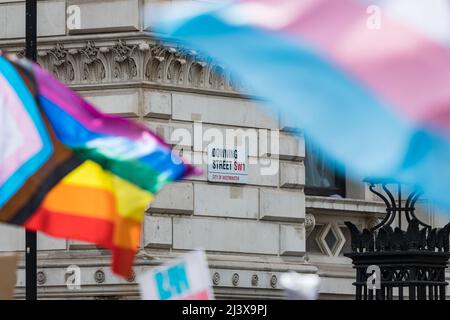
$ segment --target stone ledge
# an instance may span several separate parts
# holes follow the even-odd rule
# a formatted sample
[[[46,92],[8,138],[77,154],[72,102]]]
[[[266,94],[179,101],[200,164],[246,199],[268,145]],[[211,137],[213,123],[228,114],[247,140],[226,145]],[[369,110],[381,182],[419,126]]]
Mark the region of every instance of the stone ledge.
[[[301,163],[282,161],[279,168],[280,170],[280,188],[292,188],[299,189],[304,187],[305,181],[305,166]]]
[[[173,249],[194,250],[198,248],[203,248],[209,251],[217,252],[244,253],[251,253],[273,255],[278,255],[279,251],[279,225],[275,223],[271,223],[240,219],[229,219],[206,217],[193,217],[187,218],[173,217]]]
[[[355,294],[355,287],[351,283],[356,280],[352,278],[335,278],[325,277],[321,276],[321,284],[319,294],[334,294],[340,297],[347,295],[352,296]]]
[[[139,1],[133,0],[108,0],[96,1],[74,0],[67,0],[67,6],[75,5],[80,8],[81,20],[80,28],[68,30],[68,34],[91,33],[96,33],[116,31],[135,31],[140,30],[141,21],[140,20],[140,10]]]
[[[294,225],[280,225],[280,255],[291,256],[301,256],[305,254],[306,248],[306,241],[305,230],[303,225],[296,226]]]
[[[39,37],[63,35],[66,33],[66,22],[65,13],[66,5],[65,0],[54,0],[52,1],[38,1],[38,11],[37,22],[38,28],[37,32]],[[16,1],[0,1],[0,21],[2,22],[0,30],[0,37],[6,41],[9,39],[19,39],[25,35],[25,1]]]
[[[43,255],[39,255],[39,262],[38,271],[44,271],[46,281],[38,286],[39,298],[94,299],[139,299],[139,293],[136,279],[130,281],[115,276],[111,273],[110,264],[110,256],[101,251],[78,251],[70,253],[61,254],[57,257],[49,258]],[[256,297],[279,298],[283,296],[279,286],[279,279],[282,273],[293,270],[302,273],[317,273],[317,268],[304,262],[300,258],[292,259],[285,259],[275,256],[241,255],[208,253],[207,255],[211,278],[217,273],[214,291],[219,296],[233,298]],[[185,251],[176,251],[170,252],[154,249],[141,250],[136,259],[134,270],[137,274],[155,267],[172,261],[180,257]],[[80,265],[81,271],[81,290],[68,290],[65,285],[65,272],[68,265]],[[17,275],[16,299],[23,299],[24,293],[24,280],[25,272],[22,256]],[[96,282],[94,274],[100,271],[104,277],[104,282]],[[236,273],[240,280],[233,283],[232,279]],[[252,290],[251,294],[245,290]]]
[[[343,212],[347,213],[366,214],[385,214],[386,212],[385,204],[381,202],[360,200],[353,199],[337,198],[314,196],[306,196],[306,208],[308,212],[313,213],[318,213],[322,212],[327,213],[334,213],[339,214]]]
[[[300,190],[285,190],[270,188],[260,188],[260,219],[265,220],[292,222],[303,222],[305,215],[305,194]]]
[[[177,182],[170,184],[166,186],[160,191],[155,199],[155,201],[151,203],[148,212],[153,213],[165,213],[182,214],[191,215],[194,210],[194,191],[192,183],[183,181],[184,182]]]
[[[145,216],[143,227],[142,247],[169,248],[172,246],[172,217],[168,216]]]
[[[257,188],[248,187],[244,187],[237,185],[226,185],[204,184],[196,183],[194,186],[194,214],[197,216],[208,216],[232,218],[254,219],[258,219],[259,201],[259,192]],[[216,200],[220,198],[220,203]]]

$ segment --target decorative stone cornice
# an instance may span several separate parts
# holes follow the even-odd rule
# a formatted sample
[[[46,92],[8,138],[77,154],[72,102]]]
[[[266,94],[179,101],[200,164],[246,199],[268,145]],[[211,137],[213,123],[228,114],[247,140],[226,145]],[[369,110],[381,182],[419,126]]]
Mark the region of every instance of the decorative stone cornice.
[[[38,289],[40,298],[90,299],[115,298],[139,299],[139,292],[138,281],[136,276],[154,268],[178,259],[184,252],[171,252],[144,250],[149,254],[143,255],[143,250],[137,255],[133,270],[133,276],[125,280],[113,275],[110,266],[111,255],[102,250],[84,250],[80,249],[69,252],[61,251],[39,252],[38,262],[39,260]],[[254,298],[258,297],[279,298],[283,297],[282,291],[278,284],[278,279],[282,274],[291,270],[302,273],[317,273],[317,268],[308,264],[300,262],[298,258],[290,262],[284,258],[273,256],[264,257],[223,254],[208,254],[208,261],[216,297],[233,298]],[[23,257],[18,265],[16,298],[24,298],[24,280],[25,274]],[[79,267],[80,282],[78,287],[68,288],[68,266]]]
[[[50,71],[60,80],[68,85],[99,84],[108,84],[132,82],[149,82],[155,84],[236,93],[243,90],[242,86],[237,82],[225,68],[193,51],[181,48],[176,45],[168,46],[156,41],[131,39],[130,41],[119,39],[114,41],[90,40],[83,42],[57,42],[52,46],[45,45],[38,48],[38,63],[44,68]],[[7,48],[6,51],[23,56],[25,50],[18,48]]]

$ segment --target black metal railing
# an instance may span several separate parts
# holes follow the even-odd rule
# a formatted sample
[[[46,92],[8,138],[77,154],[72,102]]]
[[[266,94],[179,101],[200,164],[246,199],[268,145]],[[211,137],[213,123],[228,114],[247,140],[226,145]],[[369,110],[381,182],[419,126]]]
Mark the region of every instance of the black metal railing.
[[[345,222],[351,233],[351,244],[352,252],[344,255],[352,259],[356,274],[356,280],[353,284],[356,288],[356,300],[391,300],[395,299],[404,300],[446,300],[446,283],[445,278],[445,273],[450,255],[449,250],[449,243],[450,223],[442,228],[434,228],[419,219],[415,213],[415,205],[420,196],[420,192],[415,191],[403,200],[401,185],[395,184],[398,193],[396,198],[387,186],[393,182],[369,180],[369,189],[386,203],[386,215],[380,223],[369,229],[359,230],[353,223]],[[406,231],[402,230],[402,216],[404,216],[407,223]],[[398,226],[393,229],[392,226],[395,220]],[[376,190],[377,183],[381,191]]]

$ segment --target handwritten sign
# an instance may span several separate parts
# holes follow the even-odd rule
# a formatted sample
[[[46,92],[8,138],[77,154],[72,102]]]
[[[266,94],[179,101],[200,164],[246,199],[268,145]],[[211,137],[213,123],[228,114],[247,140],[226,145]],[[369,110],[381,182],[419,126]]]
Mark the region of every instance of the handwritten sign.
[[[196,251],[185,255],[179,260],[173,263],[155,269],[142,274],[139,278],[139,282],[142,300],[210,300],[214,299],[209,271],[206,256],[203,251]]]

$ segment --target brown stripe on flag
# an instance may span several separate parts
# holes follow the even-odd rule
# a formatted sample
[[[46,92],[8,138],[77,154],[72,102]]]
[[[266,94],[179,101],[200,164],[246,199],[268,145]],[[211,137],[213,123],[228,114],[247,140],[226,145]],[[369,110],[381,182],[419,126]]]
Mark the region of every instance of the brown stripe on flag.
[[[49,159],[35,174],[31,176],[12,198],[0,209],[0,222],[8,222],[16,215],[30,202],[36,202],[36,200],[33,201],[33,197],[38,196],[42,201],[43,197],[42,194],[47,192],[63,178],[69,172],[83,162],[73,155],[72,151],[61,144],[56,138],[53,131],[49,126],[48,122],[44,120],[53,143],[54,152]],[[29,208],[34,210],[25,214],[31,215],[38,208]]]

